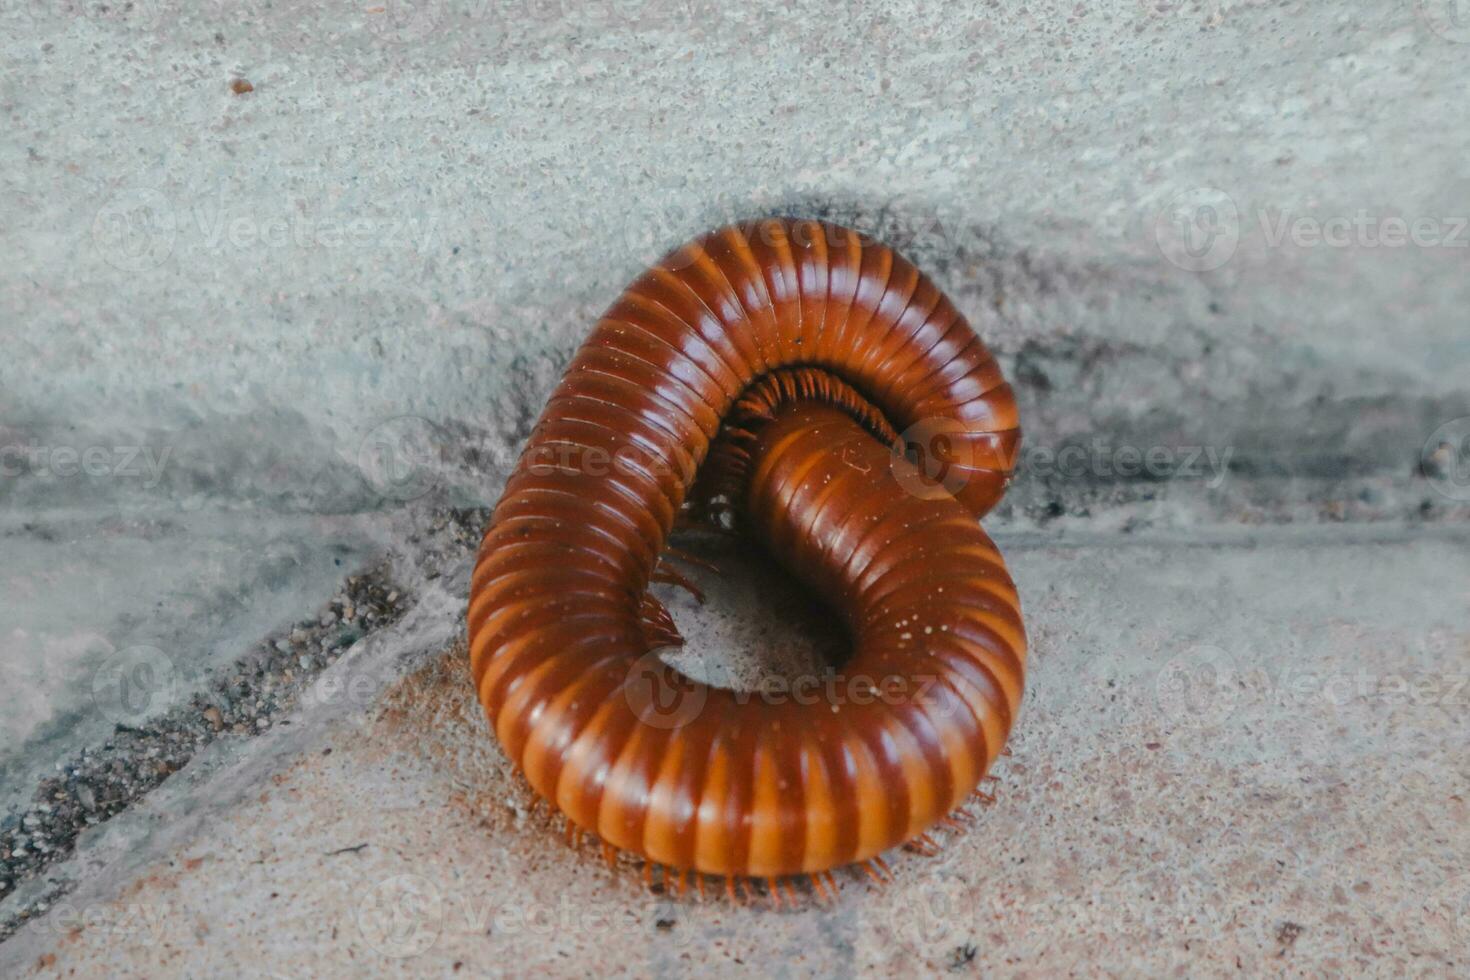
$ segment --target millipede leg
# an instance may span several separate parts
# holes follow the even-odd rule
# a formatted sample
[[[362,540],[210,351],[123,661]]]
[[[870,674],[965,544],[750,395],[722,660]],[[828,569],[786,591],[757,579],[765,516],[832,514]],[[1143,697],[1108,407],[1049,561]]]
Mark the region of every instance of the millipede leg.
[[[670,584],[685,589],[702,605],[705,601],[705,595],[703,591],[680,572],[660,560],[660,563],[650,577],[650,581]]]
[[[604,840],[602,847],[603,856],[610,870],[615,870],[617,865],[618,853],[617,848]]]
[[[653,594],[645,593],[641,601],[640,614],[644,634],[650,649],[662,646],[683,646],[684,640],[666,607]]]
[[[683,563],[706,569],[716,574],[722,574],[718,565],[711,561],[692,554],[674,546],[666,546],[664,553],[668,556]]]
[[[768,891],[774,908],[778,910],[782,908],[779,881],[777,878],[771,877],[766,879]]]

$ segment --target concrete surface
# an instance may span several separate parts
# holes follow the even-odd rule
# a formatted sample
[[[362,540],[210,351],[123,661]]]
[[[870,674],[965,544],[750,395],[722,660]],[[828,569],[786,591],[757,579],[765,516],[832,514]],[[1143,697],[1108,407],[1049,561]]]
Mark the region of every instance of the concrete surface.
[[[377,4],[0,1],[0,531],[6,558],[0,638],[0,974],[433,971],[684,972],[707,965],[779,974],[964,969],[995,973],[1466,972],[1465,703],[1466,522],[1470,522],[1470,130],[1463,113],[1470,31],[1454,0],[946,3],[897,0],[832,9],[680,0],[390,0]],[[717,223],[776,212],[833,217],[892,240],[938,280],[991,343],[1018,390],[1027,438],[1019,479],[990,524],[1012,555],[1039,655],[1000,802],[937,860],[904,855],[885,894],[852,882],[836,911],[782,914],[653,900],[537,827],[442,657],[458,635],[467,547],[536,413],[594,316],[658,252]],[[714,611],[675,601],[690,671],[748,679],[831,646],[816,616],[732,574]],[[321,656],[346,578],[388,555],[405,617]],[[208,705],[243,676],[242,724],[160,725]],[[88,807],[99,771],[130,794]],[[780,619],[749,631],[774,597]]]
[[[344,575],[385,546],[384,536],[359,518],[298,515],[263,521],[257,516],[178,514],[151,520],[92,519],[48,520],[31,533],[5,534],[6,568],[0,581],[8,600],[0,612],[0,662],[20,667],[0,693],[0,813],[28,800],[37,779],[112,732],[114,725],[140,725],[186,698],[210,672],[231,664],[242,652],[241,637],[256,638],[307,612],[338,587]],[[127,692],[107,687],[107,676],[159,666],[145,688]],[[246,536],[255,542],[249,549],[239,547]]]
[[[836,906],[784,910],[672,899],[642,892],[635,867],[608,871],[590,845],[575,853],[527,804],[529,796],[489,737],[467,680],[462,649],[428,650],[451,631],[467,559],[396,630],[423,653],[396,671],[394,643],[368,642],[333,669],[374,677],[384,690],[352,705],[331,703],[258,741],[196,788],[151,799],[131,821],[83,850],[98,871],[0,950],[0,973],[136,975],[338,975],[406,970],[415,974],[842,975],[865,970],[893,976],[958,968],[1011,975],[1319,974],[1462,975],[1470,962],[1470,876],[1465,875],[1470,777],[1462,727],[1470,679],[1470,635],[1463,612],[1470,585],[1466,535],[1375,534],[1344,542],[1312,532],[1284,544],[1237,532],[1207,541],[1003,541],[1026,604],[1034,652],[1025,707],[993,806],[934,858],[904,853],[894,860],[895,882],[881,891],[848,874]],[[674,599],[679,623],[754,647],[768,629],[712,575],[699,575],[718,592],[705,609]]]

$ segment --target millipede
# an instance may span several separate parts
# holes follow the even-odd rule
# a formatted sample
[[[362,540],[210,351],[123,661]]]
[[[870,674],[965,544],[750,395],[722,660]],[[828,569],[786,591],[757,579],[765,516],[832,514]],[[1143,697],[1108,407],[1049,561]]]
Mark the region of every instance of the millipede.
[[[995,359],[953,303],[912,263],[864,233],[828,222],[773,218],[716,229],[670,252],[628,286],[596,324],[549,398],[489,520],[472,576],[468,617],[470,673],[497,741],[539,799],[565,818],[568,839],[598,838],[611,865],[628,852],[677,893],[715,878],[732,897],[763,887],[777,905],[801,885],[822,898],[836,893],[835,869],[852,866],[879,880],[891,875],[883,853],[901,845],[927,852],[937,846],[930,832],[968,814],[1014,723],[1022,699],[1026,641],[1017,592],[999,552],[979,523],[1006,490],[1020,440],[1016,400]],[[674,528],[704,526],[765,550],[830,609],[846,634],[845,685],[807,698],[762,698],[696,681],[657,661],[659,650],[682,642],[670,613],[649,590],[655,581],[697,588],[679,567],[690,559],[668,543]],[[660,670],[689,710],[671,712],[667,698],[649,697],[648,665]]]

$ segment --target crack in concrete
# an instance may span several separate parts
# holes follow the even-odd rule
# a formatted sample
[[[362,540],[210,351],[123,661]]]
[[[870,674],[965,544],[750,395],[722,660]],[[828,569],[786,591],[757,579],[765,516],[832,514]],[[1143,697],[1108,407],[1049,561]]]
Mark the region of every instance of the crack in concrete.
[[[341,591],[314,616],[261,640],[243,657],[186,702],[140,725],[118,724],[104,744],[87,748],[59,768],[60,774],[41,780],[28,809],[7,815],[0,823],[0,902],[74,852],[79,835],[132,808],[216,739],[225,736],[249,738],[263,733],[293,709],[310,683],[368,633],[390,627],[401,618],[413,600],[391,579],[387,562],[383,561],[345,579]],[[0,919],[0,944],[69,890],[71,883],[60,882]]]

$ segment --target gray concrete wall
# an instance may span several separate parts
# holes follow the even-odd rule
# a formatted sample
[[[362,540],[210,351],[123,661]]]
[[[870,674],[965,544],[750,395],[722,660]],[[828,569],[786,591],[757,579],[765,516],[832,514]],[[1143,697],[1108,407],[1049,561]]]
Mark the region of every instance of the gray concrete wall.
[[[8,443],[140,443],[171,454],[158,481],[111,481],[92,499],[131,494],[145,507],[310,496],[308,508],[366,506],[342,479],[312,488],[322,471],[357,464],[363,439],[404,414],[443,427],[435,454],[471,496],[494,499],[493,464],[513,448],[593,316],[658,252],[720,221],[781,211],[839,216],[896,240],[945,285],[1023,380],[1031,446],[1100,433],[1226,446],[1258,471],[1328,477],[1374,470],[1404,477],[1433,421],[1469,413],[1461,379],[1470,356],[1467,131],[1459,124],[1470,45],[1434,3],[1034,3],[1021,14],[990,6],[884,3],[838,18],[767,6],[615,0],[599,3],[388,3],[381,14],[347,5],[70,5],[60,1],[6,5],[4,93],[4,404]],[[83,481],[6,481],[5,496],[28,506],[56,506],[83,492]],[[1179,250],[1201,234],[1198,261]]]

